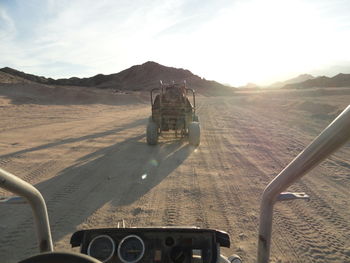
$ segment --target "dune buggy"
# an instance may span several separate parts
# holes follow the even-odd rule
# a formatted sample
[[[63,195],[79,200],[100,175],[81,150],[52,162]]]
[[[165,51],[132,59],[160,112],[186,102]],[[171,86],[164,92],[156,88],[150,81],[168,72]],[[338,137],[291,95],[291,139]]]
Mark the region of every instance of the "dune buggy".
[[[189,143],[195,146],[198,146],[200,142],[200,128],[199,119],[196,113],[196,109],[195,90],[186,87],[186,82],[179,84],[175,83],[169,84],[164,84],[160,80],[160,87],[152,89],[150,93],[151,97],[152,114],[149,119],[146,132],[147,136],[147,143],[150,145],[154,145],[158,143],[159,136],[163,136],[165,132],[175,131],[175,138],[188,137]],[[190,102],[188,94],[192,93],[192,103]]]

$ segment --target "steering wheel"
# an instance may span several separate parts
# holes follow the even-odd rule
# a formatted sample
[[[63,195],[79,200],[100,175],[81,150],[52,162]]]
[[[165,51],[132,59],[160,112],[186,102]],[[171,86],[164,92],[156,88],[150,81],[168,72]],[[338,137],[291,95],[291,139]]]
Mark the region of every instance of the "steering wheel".
[[[102,262],[94,258],[84,254],[79,253],[65,252],[49,252],[45,253],[42,253],[23,260],[17,263],[102,263]]]

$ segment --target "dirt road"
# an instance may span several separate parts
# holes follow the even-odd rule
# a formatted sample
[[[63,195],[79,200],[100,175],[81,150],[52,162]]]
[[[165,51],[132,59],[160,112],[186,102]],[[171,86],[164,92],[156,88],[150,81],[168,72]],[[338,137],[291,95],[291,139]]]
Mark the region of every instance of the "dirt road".
[[[115,227],[122,218],[130,226],[189,225],[223,229],[231,234],[232,248],[223,250],[225,254],[239,253],[246,262],[255,262],[256,251],[260,196],[267,183],[312,140],[349,101],[350,95],[308,97],[304,94],[300,95],[271,94],[245,94],[232,97],[198,98],[202,132],[201,145],[197,148],[188,145],[186,141],[161,140],[159,145],[150,148],[145,142],[145,127],[150,111],[149,105],[135,102],[122,105],[105,105],[101,104],[73,105],[12,104],[2,96],[0,139],[0,163],[2,167],[36,186],[47,201],[55,248],[69,250],[69,236],[77,229],[97,227]],[[350,144],[314,170],[291,189],[295,191],[304,191],[311,196],[310,202],[294,201],[278,204],[275,211],[272,250],[272,262],[350,262]],[[35,253],[37,248],[31,212],[26,205],[0,206],[0,262],[13,262]]]

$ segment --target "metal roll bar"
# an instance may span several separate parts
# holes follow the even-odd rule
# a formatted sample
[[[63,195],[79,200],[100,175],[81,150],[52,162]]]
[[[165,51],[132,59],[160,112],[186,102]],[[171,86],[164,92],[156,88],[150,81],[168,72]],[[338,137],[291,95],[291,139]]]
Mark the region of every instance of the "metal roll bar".
[[[192,92],[192,96],[193,104],[194,113],[195,113],[196,107],[195,92],[194,90],[190,88],[187,88],[185,89],[187,94],[188,91]]]
[[[50,228],[47,210],[45,202],[40,192],[33,186],[21,179],[7,172],[0,168],[0,187],[5,189],[22,197],[24,197],[31,206],[34,215],[34,219],[36,227],[37,235],[39,244],[40,252],[53,252],[53,245]],[[13,201],[10,201],[9,204],[13,203]]]
[[[282,192],[297,180],[299,179],[327,157],[350,139],[350,104],[327,128],[322,131],[320,135],[313,140],[285,169],[280,172],[278,176],[273,179],[265,189],[262,196],[260,216],[257,263],[266,263],[269,261],[273,212],[273,208],[275,201],[284,200]],[[297,194],[294,199],[299,199]]]

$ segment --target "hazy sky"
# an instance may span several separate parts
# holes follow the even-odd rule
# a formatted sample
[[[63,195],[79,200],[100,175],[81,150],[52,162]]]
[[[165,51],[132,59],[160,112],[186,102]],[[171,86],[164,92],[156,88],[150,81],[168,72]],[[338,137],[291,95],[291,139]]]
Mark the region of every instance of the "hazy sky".
[[[133,65],[152,60],[164,65],[185,68],[200,76],[236,86],[252,82],[260,84],[266,84],[279,80],[283,80],[304,73],[333,75],[340,71],[350,74],[350,0],[344,0],[260,0],[187,0],[147,0],[17,0],[0,0],[0,67],[8,66],[30,73],[56,78],[76,76],[86,77],[101,73],[116,73]]]

